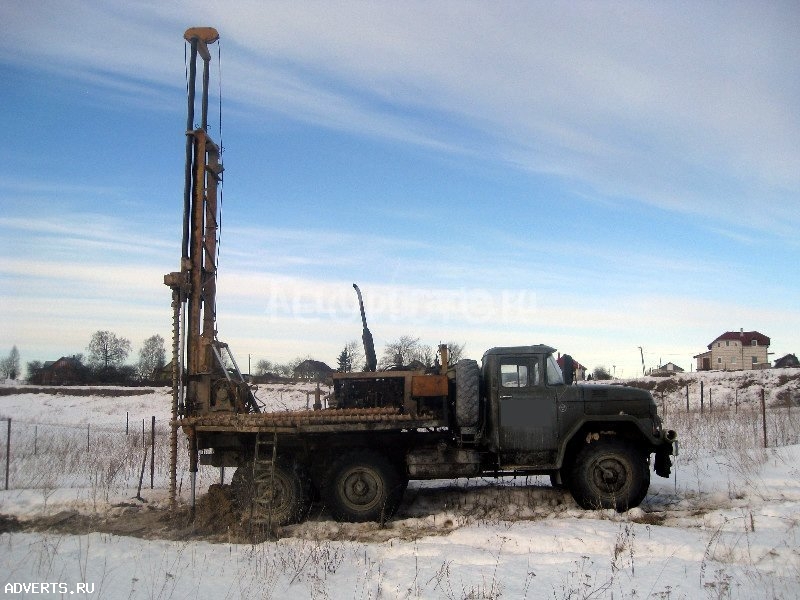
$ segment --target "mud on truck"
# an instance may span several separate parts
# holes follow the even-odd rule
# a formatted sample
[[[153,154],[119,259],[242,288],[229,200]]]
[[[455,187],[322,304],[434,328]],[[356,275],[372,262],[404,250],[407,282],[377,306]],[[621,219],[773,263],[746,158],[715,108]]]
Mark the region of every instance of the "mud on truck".
[[[219,149],[207,134],[209,46],[219,38],[212,28],[191,28],[183,35],[190,48],[183,242],[180,271],[164,276],[173,298],[173,402],[171,476],[171,500],[175,503],[177,433],[181,428],[188,437],[193,501],[197,464],[236,468],[231,483],[242,516],[254,524],[279,525],[303,520],[317,497],[335,519],[347,521],[382,521],[391,517],[400,503],[409,481],[511,475],[549,475],[554,485],[566,487],[581,507],[626,510],[640,504],[649,489],[651,463],[657,475],[669,477],[676,433],[663,428],[652,396],[644,390],[610,385],[574,385],[572,359],[565,355],[563,373],[550,346],[498,347],[485,351],[480,364],[471,359],[449,364],[447,346],[440,346],[437,366],[417,371],[405,368],[377,371],[373,340],[367,324],[361,292],[355,284],[362,321],[362,335],[367,363],[365,372],[333,373],[332,391],[324,402],[318,396],[315,410],[267,412],[241,374],[227,345],[217,339],[215,301],[217,225],[217,186],[222,177]],[[202,114],[200,127],[194,128],[196,60],[203,58]]]

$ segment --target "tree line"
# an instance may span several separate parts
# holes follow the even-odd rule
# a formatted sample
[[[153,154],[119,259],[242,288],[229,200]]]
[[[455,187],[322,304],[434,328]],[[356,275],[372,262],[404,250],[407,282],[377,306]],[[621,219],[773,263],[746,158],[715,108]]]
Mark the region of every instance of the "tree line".
[[[405,335],[387,343],[378,362],[377,370],[387,370],[405,367],[422,368],[432,368],[437,360],[437,353],[432,346],[422,343],[418,337]],[[307,361],[314,361],[311,356],[307,355],[282,363],[275,362],[265,359],[257,361],[253,375],[257,377],[278,377],[291,378],[296,376],[298,367]],[[366,360],[361,342],[357,340],[347,342],[338,356],[335,371],[342,372],[356,372],[366,370]],[[448,345],[449,353],[449,364],[453,364],[464,357],[465,344],[450,341]]]
[[[158,382],[160,372],[166,364],[166,353],[164,338],[157,334],[148,337],[141,345],[136,364],[125,364],[132,350],[132,341],[107,330],[98,330],[91,337],[86,349],[87,354],[78,353],[49,362],[34,360],[26,363],[27,376],[29,383],[40,384],[57,383],[86,384],[107,384],[128,385]],[[15,345],[7,358],[0,360],[0,376],[10,379],[17,379],[21,374],[18,349]]]
[[[67,357],[71,371],[68,383],[85,384],[94,383],[128,385],[138,384],[171,383],[171,376],[162,378],[161,373],[166,365],[165,341],[162,336],[155,334],[143,341],[136,364],[125,364],[132,350],[131,341],[108,330],[98,330],[92,336],[86,348],[87,355],[80,353]],[[406,367],[419,368],[432,368],[438,359],[437,353],[432,346],[422,343],[418,337],[405,335],[386,343],[378,363],[378,370],[388,370]],[[275,362],[265,359],[258,361],[252,374],[257,377],[296,378],[298,367],[308,361],[314,361],[309,354],[284,362]],[[366,360],[361,342],[357,340],[347,342],[338,356],[334,370],[341,372],[356,372],[366,370]],[[22,375],[18,348],[14,345],[8,355],[0,360],[0,378],[15,380]],[[44,376],[49,363],[36,360],[26,363],[28,382],[38,384],[47,384]],[[454,364],[465,357],[465,343],[448,342],[449,364]],[[597,380],[607,380],[612,378],[606,367],[598,366],[589,377]]]
[[[126,364],[132,350],[132,341],[109,330],[98,330],[91,337],[84,353],[78,353],[61,359],[65,364],[59,365],[57,361],[46,363],[35,359],[26,364],[28,381],[35,384],[54,384],[51,369],[59,368],[64,370],[54,383],[89,384],[112,384],[123,385],[165,383],[171,382],[171,377],[161,377],[161,373],[166,365],[165,339],[157,334],[148,337],[142,344],[135,364]],[[422,368],[432,368],[438,359],[437,353],[432,346],[422,343],[418,337],[405,335],[386,343],[378,363],[379,371],[405,367]],[[261,377],[293,378],[297,376],[298,366],[313,359],[308,355],[285,362],[273,362],[265,358],[258,361],[252,374]],[[366,370],[366,362],[361,341],[352,340],[346,343],[338,357],[334,369],[342,373]],[[8,356],[0,360],[0,376],[10,379],[16,379],[21,376],[19,349],[14,346]],[[449,353],[449,363],[453,364],[464,357],[465,344],[450,341],[448,345]]]

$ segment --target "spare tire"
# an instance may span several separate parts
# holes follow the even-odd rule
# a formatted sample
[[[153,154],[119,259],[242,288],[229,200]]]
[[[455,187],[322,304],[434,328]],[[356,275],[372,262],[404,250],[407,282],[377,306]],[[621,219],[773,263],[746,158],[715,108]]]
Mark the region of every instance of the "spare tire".
[[[455,366],[455,413],[456,425],[460,428],[477,428],[479,420],[479,368],[475,360],[464,359],[457,362]]]

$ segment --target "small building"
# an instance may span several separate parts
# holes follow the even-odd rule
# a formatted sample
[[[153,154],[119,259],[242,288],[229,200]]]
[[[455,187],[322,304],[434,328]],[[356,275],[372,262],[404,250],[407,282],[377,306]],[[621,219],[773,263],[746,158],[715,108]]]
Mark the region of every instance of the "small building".
[[[698,371],[715,370],[737,370],[769,368],[768,349],[770,342],[770,338],[757,331],[746,332],[741,328],[739,332],[726,332],[720,335],[707,346],[708,351],[695,356]]]
[[[84,374],[85,369],[80,360],[75,357],[62,357],[55,361],[46,361],[43,366],[30,376],[29,381],[30,383],[42,385],[67,385],[80,383],[85,379]]]
[[[666,374],[683,373],[684,369],[672,362],[669,362],[660,366],[653,370],[651,374],[657,375],[660,374]]]
[[[151,376],[152,382],[156,385],[172,385],[173,367],[174,359],[168,363],[160,367],[155,368]]]
[[[294,379],[299,379],[322,382],[331,377],[334,370],[324,362],[308,359],[302,362],[294,369],[293,373]]]
[[[800,368],[800,361],[795,354],[788,354],[776,360],[774,364],[775,368]]]

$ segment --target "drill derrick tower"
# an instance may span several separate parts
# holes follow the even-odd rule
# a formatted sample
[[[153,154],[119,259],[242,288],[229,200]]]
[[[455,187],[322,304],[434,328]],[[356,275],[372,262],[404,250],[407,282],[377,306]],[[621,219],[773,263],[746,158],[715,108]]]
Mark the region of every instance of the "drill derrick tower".
[[[174,508],[177,461],[177,431],[180,419],[220,411],[243,412],[260,412],[253,393],[245,381],[227,345],[217,339],[216,322],[216,301],[217,253],[219,222],[218,189],[222,181],[223,168],[220,159],[220,148],[208,135],[208,109],[211,54],[208,47],[219,40],[218,32],[209,26],[187,29],[183,37],[190,48],[188,70],[183,229],[180,270],[164,275],[164,283],[172,289],[173,324],[172,357],[173,376],[170,478],[170,501]],[[192,502],[193,506],[198,449],[193,430],[189,430],[190,469],[192,476]],[[197,57],[202,58],[202,77],[199,102],[200,112],[199,126],[195,125],[197,99]]]

